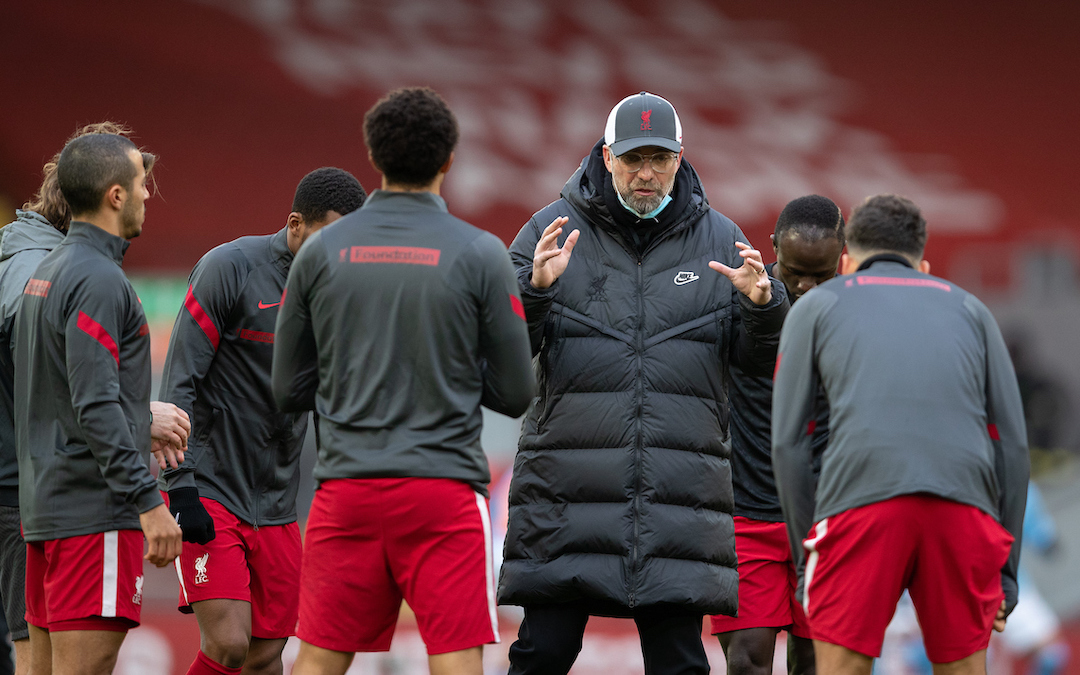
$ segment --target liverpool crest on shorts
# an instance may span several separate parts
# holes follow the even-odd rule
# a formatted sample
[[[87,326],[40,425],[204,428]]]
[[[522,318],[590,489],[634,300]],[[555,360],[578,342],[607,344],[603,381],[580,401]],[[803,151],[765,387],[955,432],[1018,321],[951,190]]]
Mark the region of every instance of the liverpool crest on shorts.
[[[194,584],[199,585],[204,584],[208,582],[208,576],[206,571],[206,567],[210,553],[207,552],[195,559],[194,565],[196,571],[194,579]]]
[[[135,592],[132,598],[132,603],[135,605],[141,606],[142,596],[142,590],[144,582],[144,575],[140,575],[135,578]]]

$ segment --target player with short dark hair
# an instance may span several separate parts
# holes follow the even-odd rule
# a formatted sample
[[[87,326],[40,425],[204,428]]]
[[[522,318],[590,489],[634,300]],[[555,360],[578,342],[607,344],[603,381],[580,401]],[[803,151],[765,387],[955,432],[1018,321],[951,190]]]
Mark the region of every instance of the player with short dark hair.
[[[360,207],[367,195],[356,178],[344,170],[326,167],[310,172],[299,182],[285,227],[274,234],[243,237],[210,250],[196,265],[189,278],[189,290],[174,327],[163,374],[161,398],[174,403],[191,414],[193,433],[186,459],[178,468],[162,471],[158,485],[168,492],[170,508],[180,523],[209,522],[216,535],[209,543],[186,543],[176,566],[180,584],[180,611],[196,613],[202,635],[201,648],[188,672],[192,675],[219,673],[269,674],[282,672],[281,652],[296,623],[299,586],[300,537],[297,523],[296,498],[300,478],[298,466],[307,427],[307,412],[278,412],[270,387],[275,324],[289,268],[305,240],[321,228]]]
[[[42,259],[62,241],[71,220],[71,211],[58,185],[56,167],[61,153],[57,153],[43,168],[43,181],[37,193],[16,214],[16,220],[0,230],[0,345],[0,428],[0,595],[3,599],[5,616],[16,655],[16,674],[25,675],[29,667],[28,630],[25,619],[25,577],[26,547],[22,537],[18,505],[18,464],[15,447],[13,386],[14,368],[11,349],[15,316],[21,304],[26,283]],[[174,443],[177,450],[185,448],[190,427],[186,414],[172,405],[154,401],[150,403],[153,416],[151,434],[154,445]],[[127,136],[131,134],[130,128],[112,122],[103,122],[83,126],[69,140],[91,133],[109,133]]]
[[[868,675],[903,589],[910,591],[936,673],[985,674],[985,653],[992,627],[1001,629],[1017,598],[1017,569],[1029,471],[1028,451],[1019,389],[1006,346],[991,312],[977,298],[951,283],[931,275],[922,254],[926,239],[926,222],[912,201],[893,195],[877,195],[857,206],[847,224],[848,251],[841,259],[842,276],[826,282],[795,304],[783,328],[774,392],[772,431],[773,467],[792,550],[801,571],[800,595],[810,620],[818,669],[827,673]],[[820,383],[830,404],[830,436],[816,482],[813,469],[813,437],[806,432],[814,423]]]
[[[331,167],[324,167],[310,172],[301,180],[295,191],[290,214],[289,223],[328,224],[334,220],[331,212],[345,216],[361,207],[367,195],[357,179],[349,172]],[[319,228],[306,227],[304,239]]]
[[[839,259],[845,245],[845,222],[840,209],[831,199],[818,195],[809,195],[792,200],[782,211],[778,218],[771,240],[777,259],[775,270],[777,278],[784,282],[789,292],[789,299],[794,302],[809,290],[836,276]]]
[[[385,97],[365,114],[363,130],[371,161],[389,183],[397,186],[419,188],[429,185],[439,171],[450,159],[459,137],[456,121],[443,100],[426,88],[409,88],[396,91],[393,96]]]
[[[430,88],[393,90],[365,115],[364,135],[383,182],[361,209],[315,234],[299,253],[291,271],[278,318],[273,367],[273,392],[282,410],[316,409],[320,448],[314,476],[319,483],[308,520],[300,578],[299,653],[293,673],[344,674],[357,651],[387,651],[403,598],[414,611],[433,674],[482,674],[482,645],[498,641],[487,490],[489,467],[480,445],[481,405],[510,416],[521,415],[534,393],[526,327],[510,261],[500,239],[450,215],[439,192],[452,160],[458,126],[447,104]]]
[[[145,314],[120,265],[129,240],[141,232],[145,215],[146,171],[154,156],[141,152],[129,139],[113,134],[86,134],[67,143],[57,162],[57,182],[72,211],[67,237],[43,259],[26,285],[15,323],[15,416],[23,535],[27,542],[26,599],[33,668],[42,672],[110,672],[127,630],[138,624],[142,599],[143,536],[150,543],[145,558],[159,567],[170,563],[180,553],[182,533],[159,494],[143,457],[151,448],[150,341]]]
[[[131,185],[137,174],[136,166],[118,151],[131,143],[124,136],[117,134],[94,134],[94,141],[73,145],[69,143],[61,154],[61,160],[58,164],[58,183],[73,215],[91,212],[99,206],[99,201],[111,185]],[[149,177],[156,159],[153,154],[140,152],[141,162],[145,175]]]
[[[736,550],[739,560],[739,616],[711,616],[711,632],[717,635],[724,649],[728,675],[769,675],[772,671],[776,637],[779,629],[788,629],[788,670],[790,674],[812,675],[814,668],[812,636],[804,613],[795,598],[796,571],[792,559],[771,465],[771,417],[773,386],[772,376],[746,372],[737,362],[730,366],[732,469]],[[814,287],[835,276],[845,242],[844,221],[840,208],[831,200],[818,194],[792,199],[780,213],[771,239],[778,262],[767,267],[769,274],[784,283],[792,303]],[[821,391],[816,404],[813,452],[816,471],[828,437],[828,403]]]

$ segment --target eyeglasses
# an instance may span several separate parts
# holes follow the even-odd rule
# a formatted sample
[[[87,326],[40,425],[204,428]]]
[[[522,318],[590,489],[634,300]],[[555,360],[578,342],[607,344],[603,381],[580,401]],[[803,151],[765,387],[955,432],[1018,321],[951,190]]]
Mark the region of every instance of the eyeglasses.
[[[659,173],[668,173],[673,167],[677,158],[676,154],[669,152],[661,152],[648,155],[644,155],[634,152],[628,152],[618,156],[618,159],[626,170],[631,173],[639,171],[644,165],[645,160],[649,160],[652,171]]]

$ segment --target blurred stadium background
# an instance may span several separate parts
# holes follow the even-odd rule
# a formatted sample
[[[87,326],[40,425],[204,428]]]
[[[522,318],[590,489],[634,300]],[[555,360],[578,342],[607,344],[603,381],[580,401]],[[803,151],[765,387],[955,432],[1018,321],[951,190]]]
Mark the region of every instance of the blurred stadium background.
[[[670,99],[684,120],[686,157],[700,172],[713,206],[736,220],[770,261],[770,228],[782,206],[793,197],[817,191],[848,209],[868,194],[897,191],[922,206],[932,229],[927,253],[935,272],[972,290],[991,306],[1012,346],[1027,402],[1036,476],[1062,535],[1053,556],[1026,556],[1036,583],[1064,622],[1064,632],[1080,662],[1080,358],[1076,348],[1080,322],[1080,226],[1077,157],[1080,152],[1080,53],[1075,44],[1080,14],[1069,0],[1020,3],[998,0],[796,3],[753,0],[585,0],[179,0],[151,3],[128,0],[0,0],[0,97],[0,222],[7,222],[39,186],[41,166],[81,124],[110,119],[132,125],[138,143],[159,154],[157,195],[148,204],[146,227],[125,261],[152,324],[155,368],[160,369],[189,269],[207,249],[240,235],[273,232],[284,225],[296,183],[308,170],[329,164],[351,170],[370,191],[378,186],[360,134],[362,113],[386,90],[401,85],[432,85],[450,102],[463,134],[444,192],[452,212],[510,241],[529,216],[553,198],[600,133],[607,112],[622,96],[645,89]],[[174,611],[176,583],[172,573],[150,570],[143,626],[129,637],[117,673],[183,673],[197,648],[197,625]],[[643,667],[630,623],[597,621],[574,673],[640,673]],[[358,657],[354,672],[427,672],[422,644],[406,616],[391,656]],[[518,424],[492,414],[484,438],[496,482],[512,463]],[[515,615],[506,613],[502,645],[486,650],[492,673],[504,668],[505,651],[516,630]],[[1024,663],[1002,654],[992,662],[992,673],[1023,672]],[[886,673],[909,670],[902,659],[881,662]],[[708,639],[717,672],[724,667],[715,638]],[[300,509],[305,514],[314,485],[306,478]]]

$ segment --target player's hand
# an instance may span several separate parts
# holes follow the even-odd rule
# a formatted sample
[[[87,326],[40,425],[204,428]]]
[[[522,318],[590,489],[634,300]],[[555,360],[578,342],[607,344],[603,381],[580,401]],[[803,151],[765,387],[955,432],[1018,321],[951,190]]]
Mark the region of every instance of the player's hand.
[[[1005,614],[1006,603],[1003,598],[1001,605],[997,611],[996,616],[993,622],[993,629],[998,632],[1003,632],[1006,625],[1006,612]]]
[[[709,261],[709,267],[727,277],[738,290],[745,295],[755,304],[761,306],[768,304],[772,298],[772,291],[771,282],[765,268],[760,252],[746,243],[735,241],[736,246],[740,249],[739,255],[744,259],[743,265],[738,268],[732,268],[717,261]]]
[[[139,515],[140,525],[148,545],[147,553],[143,557],[159,568],[169,564],[182,552],[182,534],[181,530],[165,505],[161,504]]]
[[[169,442],[151,438],[151,451],[152,455],[156,460],[160,469],[173,468],[177,468],[184,460],[185,454],[184,450],[171,445]]]
[[[560,216],[555,219],[543,232],[535,247],[531,281],[532,288],[545,289],[551,286],[563,273],[566,269],[573,249],[580,235],[580,230],[576,229],[570,233],[564,242],[562,247],[558,247],[558,238],[562,231],[562,226],[568,223],[568,217]]]
[[[169,490],[169,511],[175,517],[175,521],[181,528],[183,541],[201,544],[207,543],[215,538],[215,528],[213,519],[202,504],[196,487],[182,487]]]
[[[187,447],[187,442],[191,427],[190,421],[186,412],[173,404],[159,401],[153,401],[149,404],[152,415],[151,431],[152,445],[151,450],[159,464],[160,468],[165,469],[168,465],[175,469],[183,460],[183,454]]]

